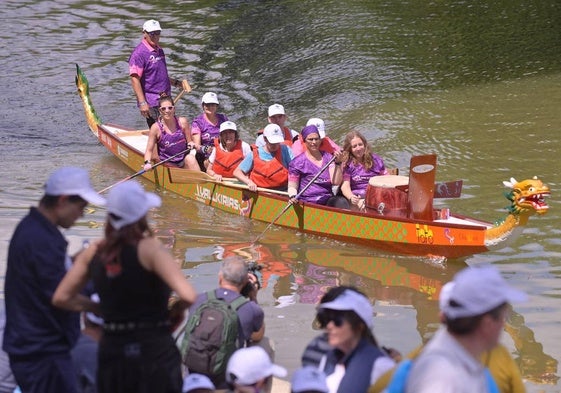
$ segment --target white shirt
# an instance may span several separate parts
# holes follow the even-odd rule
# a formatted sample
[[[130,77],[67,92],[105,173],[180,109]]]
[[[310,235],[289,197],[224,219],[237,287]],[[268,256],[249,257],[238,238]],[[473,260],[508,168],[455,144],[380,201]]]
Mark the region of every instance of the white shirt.
[[[484,366],[476,359],[451,335],[447,331],[445,327],[441,327],[430,340],[417,359],[413,360],[413,365],[406,382],[406,393],[488,393],[488,386],[484,372]]]

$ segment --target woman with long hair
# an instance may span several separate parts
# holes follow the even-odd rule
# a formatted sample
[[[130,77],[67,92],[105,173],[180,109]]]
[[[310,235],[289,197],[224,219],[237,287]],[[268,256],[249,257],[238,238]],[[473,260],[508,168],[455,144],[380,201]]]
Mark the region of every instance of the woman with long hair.
[[[188,164],[189,169],[198,169],[198,165],[189,167],[188,160],[186,160],[188,147],[193,145],[191,142],[190,126],[187,118],[175,116],[175,106],[173,100],[169,95],[163,93],[160,97],[158,106],[159,114],[156,122],[150,127],[146,149],[144,156],[144,170],[149,171],[156,154],[160,161],[170,159],[168,163],[178,167],[183,167]]]
[[[85,251],[79,254],[73,265],[59,285],[53,297],[53,305],[75,311],[81,311],[76,299],[90,277],[100,298],[100,309],[104,322],[98,357],[98,391],[102,393],[131,392],[181,392],[182,378],[180,355],[171,334],[168,309],[171,288],[188,306],[195,300],[196,292],[181,272],[179,265],[154,235],[148,223],[146,215],[151,208],[160,206],[161,200],[156,194],[145,192],[141,185],[135,181],[128,181],[114,187],[109,193],[107,199],[108,213],[104,238],[91,244]]]
[[[369,179],[375,176],[386,175],[388,172],[381,157],[371,152],[371,149],[364,136],[359,131],[352,131],[346,135],[343,146],[343,160],[345,163],[345,168],[343,172],[343,180],[341,186],[341,191],[353,207],[362,211],[365,207],[365,200],[366,190],[369,183]]]

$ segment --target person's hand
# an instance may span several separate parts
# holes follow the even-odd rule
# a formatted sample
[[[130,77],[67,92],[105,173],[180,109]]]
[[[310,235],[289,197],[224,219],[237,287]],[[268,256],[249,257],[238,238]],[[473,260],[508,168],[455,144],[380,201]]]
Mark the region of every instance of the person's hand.
[[[150,163],[145,163],[143,167],[144,171],[150,171],[148,170],[152,169],[152,164]]]
[[[191,150],[196,150],[196,144],[194,142],[190,142],[187,144],[187,148]]]
[[[340,149],[339,151],[336,151],[332,154],[335,156],[335,160],[334,161],[336,165],[340,165],[342,163],[343,157],[343,153]]]
[[[363,198],[359,198],[359,199],[356,205],[357,205],[357,207],[361,210],[365,210],[365,199]]]
[[[249,190],[253,191],[257,191],[257,186],[253,181],[249,180],[249,182],[247,184],[249,188]]]
[[[221,182],[222,182],[223,176],[219,174],[216,174],[216,172],[213,176],[216,181]]]
[[[248,272],[248,282],[251,286],[251,291],[247,292],[247,297],[251,300],[256,301],[257,299],[257,295],[258,291],[260,288],[260,284],[257,276],[252,272]]]
[[[350,199],[351,204],[354,205],[358,206],[358,205],[360,198],[358,195],[354,195],[354,193]]]
[[[149,112],[150,108],[147,102],[145,101],[140,104],[139,103],[139,108],[140,112],[143,117],[148,118],[149,116]]]

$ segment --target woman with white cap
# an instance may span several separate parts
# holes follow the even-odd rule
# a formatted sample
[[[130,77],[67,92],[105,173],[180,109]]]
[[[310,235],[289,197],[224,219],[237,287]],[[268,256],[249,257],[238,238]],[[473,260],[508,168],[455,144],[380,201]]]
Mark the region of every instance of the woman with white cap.
[[[326,382],[330,393],[342,392],[365,393],[371,385],[383,374],[394,367],[395,363],[390,357],[379,348],[371,330],[373,326],[373,310],[370,301],[361,293],[354,288],[345,290],[333,300],[319,305],[317,315],[317,319],[326,332],[328,341],[332,348],[322,359],[318,368],[327,374]]]
[[[79,311],[75,299],[90,277],[100,298],[100,309],[104,319],[103,336],[100,343],[98,362],[98,392],[181,392],[182,380],[180,354],[171,335],[168,318],[168,302],[171,288],[185,303],[190,304],[195,300],[196,292],[184,276],[175,260],[154,235],[148,224],[146,215],[151,208],[160,206],[161,200],[156,194],[146,192],[137,181],[128,181],[114,187],[107,196],[107,207],[108,213],[104,239],[93,243],[77,257],[75,263],[61,282],[53,297],[53,303],[59,307]]]
[[[214,148],[208,159],[209,163],[207,169],[207,174],[214,177],[218,181],[222,181],[223,176],[230,178],[234,176],[234,171],[238,165],[247,155],[251,154],[251,148],[249,144],[240,140],[236,123],[229,121],[225,121],[220,126],[220,137],[214,139]]]
[[[214,139],[220,137],[220,125],[229,119],[225,114],[217,112],[219,105],[219,101],[216,93],[212,92],[206,92],[202,97],[201,102],[203,113],[196,117],[193,121],[191,127],[192,145],[196,150],[196,156],[188,155],[189,162],[196,159],[202,171],[205,171],[208,164],[208,159],[214,147]]]

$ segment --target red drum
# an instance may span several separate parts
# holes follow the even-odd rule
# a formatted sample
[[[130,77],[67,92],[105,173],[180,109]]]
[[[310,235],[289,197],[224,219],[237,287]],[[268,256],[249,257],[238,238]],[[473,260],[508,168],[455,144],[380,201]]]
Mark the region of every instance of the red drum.
[[[368,209],[374,209],[379,213],[385,215],[407,217],[407,194],[405,191],[395,188],[397,186],[406,186],[409,182],[408,176],[390,175],[378,176],[370,178],[366,193],[365,204]]]

